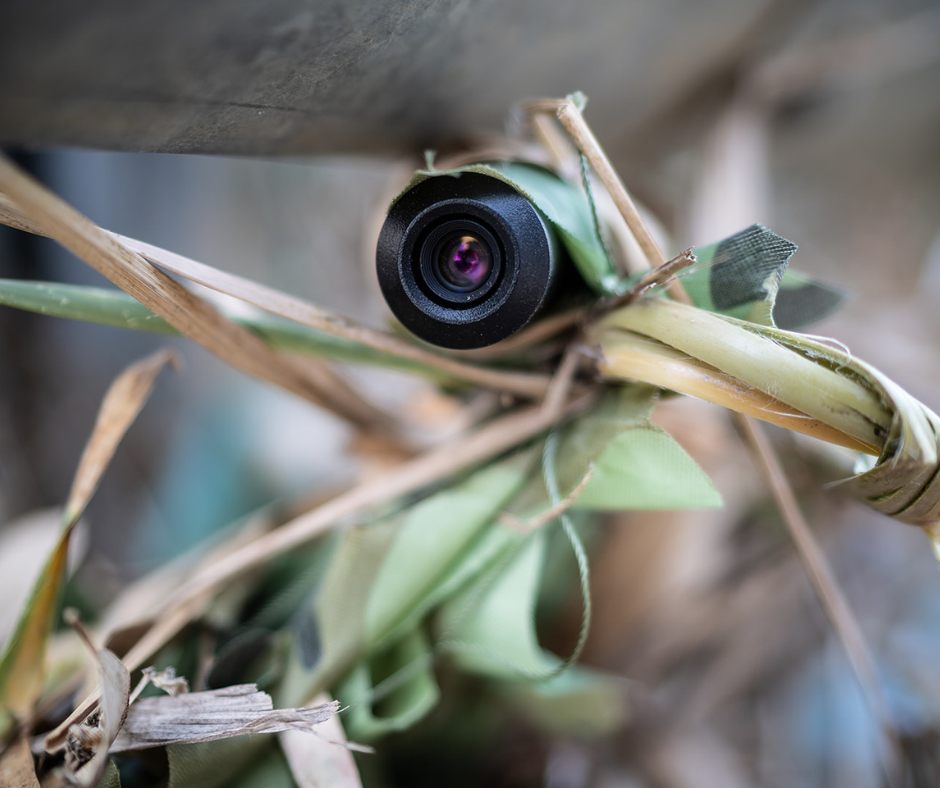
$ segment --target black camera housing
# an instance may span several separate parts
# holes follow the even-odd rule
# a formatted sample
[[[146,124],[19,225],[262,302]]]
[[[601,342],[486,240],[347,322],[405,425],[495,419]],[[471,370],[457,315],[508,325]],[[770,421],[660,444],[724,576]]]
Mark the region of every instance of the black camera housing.
[[[400,196],[392,206],[379,235],[376,258],[378,279],[385,299],[400,323],[423,340],[444,347],[460,349],[484,347],[506,338],[525,326],[550,300],[561,268],[559,245],[543,217],[530,201],[499,178],[480,173],[466,172],[457,176],[443,174],[426,178]],[[488,274],[480,285],[470,290],[453,288],[438,271],[442,245],[459,236],[469,237],[487,252]]]

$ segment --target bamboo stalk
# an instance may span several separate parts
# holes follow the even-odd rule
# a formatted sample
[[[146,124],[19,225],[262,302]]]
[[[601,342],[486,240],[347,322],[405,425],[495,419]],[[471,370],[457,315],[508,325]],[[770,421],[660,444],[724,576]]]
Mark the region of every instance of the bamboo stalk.
[[[606,377],[639,381],[711,402],[737,413],[754,418],[831,443],[877,456],[880,450],[877,445],[863,442],[817,419],[813,418],[717,369],[656,342],[627,332],[622,332],[604,341],[603,359],[599,362],[602,374]]]
[[[788,405],[798,411],[826,423],[866,445],[880,447],[892,417],[875,394],[855,380],[817,363],[772,340],[720,316],[686,305],[661,299],[649,299],[610,314],[599,325],[610,328],[625,329],[657,340],[726,373]]]

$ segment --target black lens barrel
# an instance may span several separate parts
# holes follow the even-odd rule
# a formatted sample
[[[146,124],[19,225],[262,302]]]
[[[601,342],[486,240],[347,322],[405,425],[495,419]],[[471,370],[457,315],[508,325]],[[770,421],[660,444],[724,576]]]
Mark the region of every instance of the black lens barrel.
[[[405,327],[429,343],[451,348],[474,348],[490,345],[513,334],[529,322],[549,302],[559,269],[559,251],[553,234],[533,204],[501,179],[478,173],[464,173],[458,176],[442,175],[427,178],[400,196],[391,208],[380,233],[377,250],[377,270],[380,287],[392,311]],[[445,259],[456,238],[463,241],[454,259]],[[447,271],[442,266],[461,266]]]

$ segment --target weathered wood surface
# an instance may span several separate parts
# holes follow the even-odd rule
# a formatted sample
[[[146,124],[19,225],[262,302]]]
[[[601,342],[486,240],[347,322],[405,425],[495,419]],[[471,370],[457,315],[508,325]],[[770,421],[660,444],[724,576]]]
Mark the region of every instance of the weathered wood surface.
[[[767,0],[749,4],[734,0],[585,0],[575,3],[565,0],[338,0],[84,0],[6,0],[0,4],[0,144],[29,146],[72,145],[114,149],[247,154],[413,150],[429,143],[440,148],[473,132],[500,130],[509,105],[521,98],[583,90],[591,95],[591,122],[602,136],[615,139],[624,127],[720,58],[767,6]]]

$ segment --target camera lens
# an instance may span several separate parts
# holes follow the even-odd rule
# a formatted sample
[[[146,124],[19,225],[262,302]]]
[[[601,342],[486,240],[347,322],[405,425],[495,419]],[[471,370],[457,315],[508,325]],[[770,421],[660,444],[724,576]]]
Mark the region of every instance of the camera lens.
[[[503,180],[483,173],[434,174],[408,189],[392,204],[378,240],[376,263],[379,283],[390,308],[404,326],[425,341],[448,348],[476,348],[495,343],[521,329],[550,301],[560,267],[558,245],[536,206]]]
[[[444,240],[436,256],[436,271],[442,283],[456,292],[469,293],[481,287],[486,281],[492,271],[492,256],[485,242],[472,235],[461,235]]]

